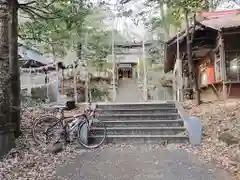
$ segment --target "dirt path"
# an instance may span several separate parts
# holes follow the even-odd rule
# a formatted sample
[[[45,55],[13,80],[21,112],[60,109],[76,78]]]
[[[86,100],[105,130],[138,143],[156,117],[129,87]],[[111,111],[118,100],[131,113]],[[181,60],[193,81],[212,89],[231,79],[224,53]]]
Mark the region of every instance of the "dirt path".
[[[129,79],[124,79],[119,81],[119,87],[117,93],[116,102],[137,102],[142,101],[142,96],[139,90],[136,82],[133,81],[135,80]]]

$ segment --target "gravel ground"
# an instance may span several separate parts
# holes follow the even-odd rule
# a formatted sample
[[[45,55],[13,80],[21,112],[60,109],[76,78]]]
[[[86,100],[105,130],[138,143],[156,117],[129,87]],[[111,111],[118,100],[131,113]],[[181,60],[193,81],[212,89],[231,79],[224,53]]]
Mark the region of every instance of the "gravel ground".
[[[76,156],[74,160],[72,159],[63,164],[57,168],[56,173],[58,177],[57,179],[80,180],[231,180],[231,178],[226,171],[219,169],[212,165],[204,163],[183,149],[177,148],[177,145],[169,145],[166,147],[155,145],[141,146],[119,145],[113,146],[106,146],[93,152],[84,152],[81,156]]]

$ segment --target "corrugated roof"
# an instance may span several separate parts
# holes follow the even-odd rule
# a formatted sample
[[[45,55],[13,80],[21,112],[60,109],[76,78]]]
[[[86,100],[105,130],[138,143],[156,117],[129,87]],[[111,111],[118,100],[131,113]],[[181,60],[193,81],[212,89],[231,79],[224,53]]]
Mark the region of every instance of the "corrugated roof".
[[[226,17],[217,18],[213,18],[208,20],[204,20],[200,22],[199,23],[203,25],[211,28],[214,29],[218,30],[230,28],[239,27],[240,25],[240,14],[236,14],[238,15],[224,16]]]
[[[208,12],[197,12],[197,17],[205,19],[220,18],[233,15],[236,15],[240,13],[240,9],[236,9],[232,10],[226,10],[222,11]]]
[[[18,49],[18,54],[25,60],[30,60],[30,59],[40,62],[44,64],[48,64],[52,62],[50,61],[45,57],[38,51],[32,49],[22,44],[19,44]]]

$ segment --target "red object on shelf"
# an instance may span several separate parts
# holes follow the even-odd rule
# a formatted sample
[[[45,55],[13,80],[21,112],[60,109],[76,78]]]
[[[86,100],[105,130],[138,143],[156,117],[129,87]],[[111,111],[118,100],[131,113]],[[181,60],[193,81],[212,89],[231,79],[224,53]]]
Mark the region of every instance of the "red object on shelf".
[[[213,66],[209,66],[208,68],[207,66],[207,83],[209,84],[213,84],[215,81],[214,67]]]

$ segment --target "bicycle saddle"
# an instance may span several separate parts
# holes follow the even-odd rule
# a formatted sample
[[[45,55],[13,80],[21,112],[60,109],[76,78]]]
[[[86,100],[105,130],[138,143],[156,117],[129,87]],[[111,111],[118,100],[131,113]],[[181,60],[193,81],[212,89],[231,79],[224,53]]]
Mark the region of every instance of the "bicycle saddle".
[[[71,110],[76,108],[76,105],[74,100],[68,100],[66,103],[66,110]]]

